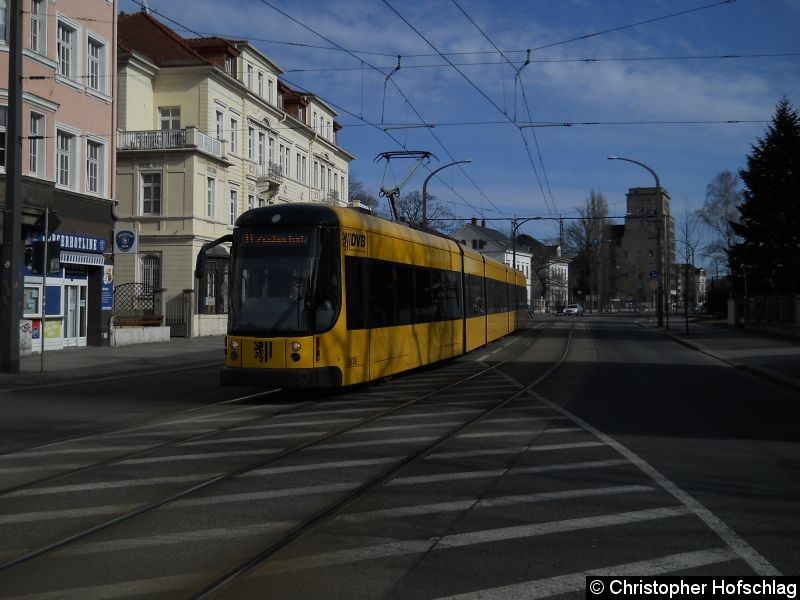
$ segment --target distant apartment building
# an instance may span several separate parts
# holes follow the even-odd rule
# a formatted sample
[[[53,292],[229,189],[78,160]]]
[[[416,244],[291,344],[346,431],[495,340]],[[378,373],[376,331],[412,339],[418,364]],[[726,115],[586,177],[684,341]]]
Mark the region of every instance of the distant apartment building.
[[[18,5],[23,14],[22,39],[22,239],[25,247],[23,314],[32,337],[32,351],[107,344],[112,302],[112,271],[110,265],[113,215],[116,114],[114,68],[116,61],[116,2],[109,0],[21,0]],[[11,110],[7,85],[11,55],[8,29],[13,20],[7,1],[0,0],[0,163],[0,195],[5,198],[6,174],[6,129]],[[45,210],[48,214],[51,241],[60,243],[59,258],[51,275],[42,278],[40,265],[32,263],[33,248],[41,245]]]
[[[533,309],[544,312],[566,303],[569,265],[569,259],[563,258],[559,246],[548,246],[529,236],[518,236],[516,246],[508,236],[497,230],[486,227],[486,223],[474,218],[452,235],[462,246],[474,249],[508,266],[514,266],[526,276],[527,302]]]
[[[119,202],[117,232],[125,247],[115,246],[116,281],[140,283],[150,289],[164,289],[168,315],[180,313],[188,301],[193,308],[192,323],[182,323],[177,315],[170,318],[177,329],[188,328],[192,335],[224,332],[228,259],[224,247],[214,249],[199,281],[195,281],[194,260],[203,244],[231,232],[238,215],[251,208],[279,203],[312,202],[348,205],[348,164],[354,157],[338,145],[336,112],[316,95],[295,91],[278,79],[282,69],[248,42],[215,37],[186,39],[145,12],[119,16],[119,85],[117,185]]]

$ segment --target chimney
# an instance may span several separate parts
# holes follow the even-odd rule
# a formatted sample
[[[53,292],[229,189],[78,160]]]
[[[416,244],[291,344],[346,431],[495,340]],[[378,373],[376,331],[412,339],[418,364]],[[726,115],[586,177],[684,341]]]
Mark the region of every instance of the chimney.
[[[485,228],[486,227],[486,223],[485,219],[482,219],[481,222],[481,227]]]
[[[477,226],[477,219],[476,217],[472,217],[471,219],[471,223],[473,226]]]

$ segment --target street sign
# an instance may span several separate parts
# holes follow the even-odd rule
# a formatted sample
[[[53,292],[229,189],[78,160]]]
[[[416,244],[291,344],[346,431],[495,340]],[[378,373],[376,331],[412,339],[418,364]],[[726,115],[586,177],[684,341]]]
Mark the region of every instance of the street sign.
[[[659,274],[658,271],[652,270],[654,271],[650,271],[650,278],[652,279],[657,279]]]
[[[649,284],[651,289],[655,291],[657,289],[658,285],[656,281],[655,280],[651,280]]]

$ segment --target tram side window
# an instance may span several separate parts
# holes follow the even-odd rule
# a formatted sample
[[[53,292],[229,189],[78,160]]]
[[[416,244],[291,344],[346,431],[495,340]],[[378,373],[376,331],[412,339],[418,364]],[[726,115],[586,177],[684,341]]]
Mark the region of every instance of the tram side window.
[[[363,329],[368,327],[367,287],[368,281],[367,272],[368,262],[354,257],[346,257],[345,265],[346,271],[346,297],[347,301],[346,316],[348,329]]]
[[[414,280],[414,268],[409,265],[395,264],[395,276],[394,287],[396,298],[396,316],[395,325],[410,325],[413,321],[415,296],[413,292]]]
[[[369,271],[368,309],[370,314],[368,325],[372,327],[383,327],[395,325],[395,293],[393,264],[382,261],[372,261]]]
[[[461,303],[462,296],[461,283],[461,277],[459,273],[450,271],[444,271],[445,283],[445,303],[446,307],[445,316],[449,320],[463,317]]]
[[[431,283],[431,269],[416,268],[414,272],[415,296],[415,310],[414,323],[424,323],[431,322],[433,315],[433,305]]]
[[[485,304],[483,284],[483,278],[473,275],[466,275],[466,311],[468,317],[473,317],[485,315]]]

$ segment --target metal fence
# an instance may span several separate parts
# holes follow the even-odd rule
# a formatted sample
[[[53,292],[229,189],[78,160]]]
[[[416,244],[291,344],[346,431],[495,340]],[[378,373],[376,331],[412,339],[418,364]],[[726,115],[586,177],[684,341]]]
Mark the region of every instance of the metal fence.
[[[156,315],[155,293],[152,287],[139,283],[127,283],[114,287],[114,295],[113,314],[114,324],[120,326],[150,324],[161,319],[161,315]]]
[[[788,295],[773,295],[747,298],[744,302],[743,311],[743,317],[746,322],[753,323],[797,325],[800,321],[800,296]]]

